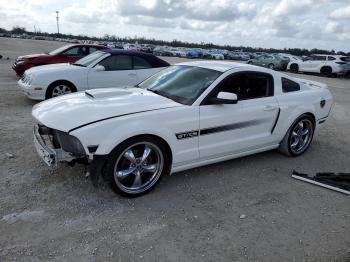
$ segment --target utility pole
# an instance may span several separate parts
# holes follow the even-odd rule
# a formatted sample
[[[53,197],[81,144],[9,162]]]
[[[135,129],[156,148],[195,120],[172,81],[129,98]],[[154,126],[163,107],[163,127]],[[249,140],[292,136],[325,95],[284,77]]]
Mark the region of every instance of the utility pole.
[[[59,36],[59,11],[56,11],[57,17],[56,15],[57,25],[57,30]]]

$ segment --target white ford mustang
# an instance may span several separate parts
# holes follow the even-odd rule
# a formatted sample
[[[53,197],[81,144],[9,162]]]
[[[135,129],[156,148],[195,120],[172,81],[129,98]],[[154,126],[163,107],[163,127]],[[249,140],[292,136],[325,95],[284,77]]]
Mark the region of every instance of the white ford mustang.
[[[307,150],[317,129],[325,122],[330,112],[333,101],[332,95],[325,84],[295,78],[264,68],[229,62],[199,61],[178,64],[158,72],[135,87],[98,89],[62,96],[39,103],[33,109],[32,114],[38,123],[34,128],[34,140],[38,153],[48,165],[54,165],[61,161],[79,161],[88,164],[93,182],[96,183],[100,173],[117,193],[126,196],[137,196],[152,190],[163,175],[179,171],[277,148],[288,156],[299,156]]]
[[[93,88],[99,88],[112,87],[124,85],[135,85],[152,75],[170,65],[169,64],[153,55],[140,52],[121,50],[113,50],[107,49],[103,51],[97,51],[79,60],[72,64],[66,63],[38,66],[25,71],[24,75],[18,82],[18,86],[28,98],[36,100],[43,100],[62,95],[78,91],[82,91]]]

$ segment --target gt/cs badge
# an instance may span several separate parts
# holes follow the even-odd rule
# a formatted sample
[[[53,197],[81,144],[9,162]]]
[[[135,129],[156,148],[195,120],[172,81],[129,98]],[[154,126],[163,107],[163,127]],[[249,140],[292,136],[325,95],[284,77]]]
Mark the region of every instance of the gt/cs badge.
[[[179,133],[175,134],[178,140],[190,138],[195,137],[199,135],[199,131],[191,131],[187,132]]]

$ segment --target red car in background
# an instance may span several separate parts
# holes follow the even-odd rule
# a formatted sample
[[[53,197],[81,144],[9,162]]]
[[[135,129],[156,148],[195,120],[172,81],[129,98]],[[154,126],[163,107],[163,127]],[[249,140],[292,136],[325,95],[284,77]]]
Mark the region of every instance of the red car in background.
[[[72,44],[64,46],[45,54],[36,54],[21,56],[16,59],[12,67],[18,76],[22,76],[25,70],[35,66],[59,63],[72,63],[80,59],[85,56],[90,54],[98,50],[105,49],[109,49],[106,47],[101,45],[81,44]]]

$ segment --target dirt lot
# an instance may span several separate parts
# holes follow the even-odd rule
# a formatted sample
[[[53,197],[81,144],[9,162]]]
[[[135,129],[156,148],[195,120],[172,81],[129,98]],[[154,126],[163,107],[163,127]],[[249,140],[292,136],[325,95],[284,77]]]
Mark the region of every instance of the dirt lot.
[[[72,168],[63,165],[53,171],[44,165],[35,152],[32,141],[32,127],[31,108],[35,103],[25,98],[16,87],[17,78],[10,67],[17,55],[47,51],[59,47],[63,43],[0,38],[0,54],[4,56],[0,63],[0,261],[303,261],[350,261],[350,210],[349,197],[332,191],[294,180],[290,177],[291,169],[309,173],[327,171],[350,172],[350,81],[346,80],[305,75],[298,76],[328,83],[334,95],[336,104],[330,118],[317,136],[308,152],[299,158],[288,158],[273,151],[178,173],[164,179],[152,193],[136,199],[127,199],[117,196],[102,182],[97,190],[83,177],[83,168],[79,166]],[[14,154],[12,159],[6,153]],[[242,214],[247,216],[240,220]]]

